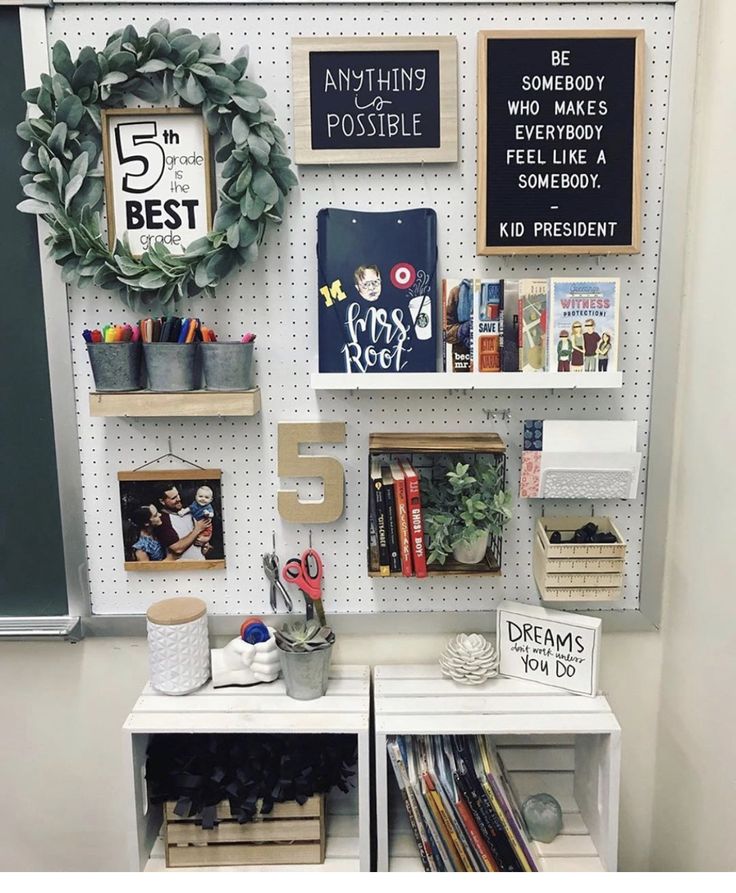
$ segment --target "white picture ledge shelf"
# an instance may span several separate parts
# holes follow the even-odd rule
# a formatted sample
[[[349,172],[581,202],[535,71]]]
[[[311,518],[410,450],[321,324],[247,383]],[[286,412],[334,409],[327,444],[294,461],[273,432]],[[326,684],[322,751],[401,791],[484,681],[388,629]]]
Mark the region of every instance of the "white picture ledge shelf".
[[[311,387],[316,390],[357,390],[372,391],[395,390],[485,390],[504,391],[558,389],[587,389],[610,390],[623,387],[623,372],[576,373],[552,372],[524,373],[520,372],[472,373],[326,373],[313,372],[311,376]]]

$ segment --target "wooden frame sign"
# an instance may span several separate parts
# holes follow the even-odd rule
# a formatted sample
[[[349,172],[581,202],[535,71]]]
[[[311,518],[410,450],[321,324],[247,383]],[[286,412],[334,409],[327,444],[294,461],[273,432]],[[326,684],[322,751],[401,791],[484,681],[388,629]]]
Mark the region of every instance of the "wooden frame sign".
[[[189,244],[210,232],[212,225],[211,163],[209,137],[203,117],[197,110],[185,108],[145,109],[131,108],[102,110],[102,136],[109,245],[113,247],[116,239],[127,233],[132,256],[137,257],[157,244],[164,244],[173,255],[183,253]]]
[[[294,96],[295,137],[295,161],[301,164],[324,164],[427,162],[456,162],[458,155],[457,83],[457,42],[455,37],[381,37],[296,38],[292,39],[292,85]]]
[[[142,572],[189,572],[193,570],[220,569],[225,567],[221,489],[222,472],[218,469],[180,468],[160,470],[138,470],[118,473],[125,570]]]
[[[598,693],[598,678],[601,632],[601,620],[561,611],[555,611],[531,605],[503,602],[497,610],[496,644],[499,657],[499,674],[559,688],[581,695],[594,696]]]
[[[602,30],[596,31],[481,31],[478,39],[478,255],[548,254],[631,254],[640,252],[642,74],[645,36],[643,30]]]

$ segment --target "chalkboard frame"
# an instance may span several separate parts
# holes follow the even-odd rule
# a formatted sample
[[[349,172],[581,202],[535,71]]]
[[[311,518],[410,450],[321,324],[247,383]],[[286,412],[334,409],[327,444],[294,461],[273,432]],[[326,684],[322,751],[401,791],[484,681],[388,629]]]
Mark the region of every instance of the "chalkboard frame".
[[[294,126],[295,160],[297,164],[380,164],[437,162],[448,163],[458,161],[458,55],[456,36],[386,36],[374,37],[292,37],[291,51],[292,65],[292,87],[294,98]],[[428,51],[439,51],[440,97],[440,147],[418,148],[363,149],[312,149],[311,93],[309,55],[316,52],[397,51]]]
[[[644,29],[620,29],[552,30],[483,30],[478,33],[478,70],[477,195],[477,254],[482,256],[531,254],[542,255],[573,254],[636,254],[640,252],[641,238],[641,217],[643,78],[645,33]],[[631,220],[631,240],[628,244],[608,245],[593,244],[587,245],[486,245],[487,212],[488,147],[487,143],[488,123],[488,46],[490,40],[515,39],[607,39],[612,38],[635,39],[633,122]]]

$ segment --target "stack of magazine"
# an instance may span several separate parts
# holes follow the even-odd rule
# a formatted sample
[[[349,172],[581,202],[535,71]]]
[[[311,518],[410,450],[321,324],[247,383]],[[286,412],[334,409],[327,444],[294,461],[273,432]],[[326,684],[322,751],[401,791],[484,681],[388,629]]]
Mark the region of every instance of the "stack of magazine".
[[[530,841],[498,753],[486,736],[441,735],[394,736],[387,741],[388,755],[394,770],[425,871],[454,872],[538,871]]]

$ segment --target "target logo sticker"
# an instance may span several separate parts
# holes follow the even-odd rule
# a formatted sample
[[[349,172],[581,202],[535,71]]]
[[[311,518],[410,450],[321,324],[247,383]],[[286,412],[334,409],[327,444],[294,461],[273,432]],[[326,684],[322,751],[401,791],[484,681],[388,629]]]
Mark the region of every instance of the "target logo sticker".
[[[416,273],[415,269],[411,264],[404,262],[399,262],[390,270],[390,279],[392,284],[395,288],[405,290],[411,287],[416,280]]]

